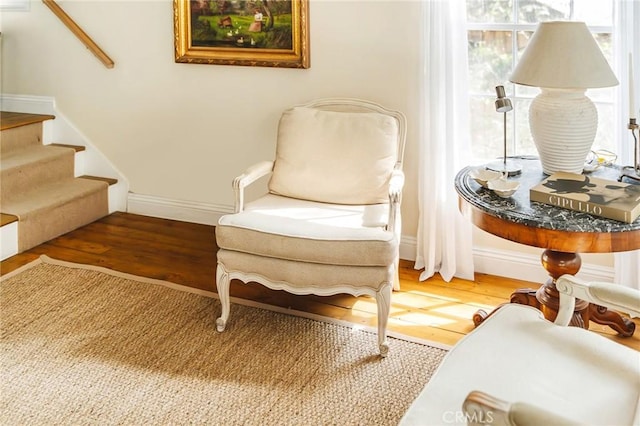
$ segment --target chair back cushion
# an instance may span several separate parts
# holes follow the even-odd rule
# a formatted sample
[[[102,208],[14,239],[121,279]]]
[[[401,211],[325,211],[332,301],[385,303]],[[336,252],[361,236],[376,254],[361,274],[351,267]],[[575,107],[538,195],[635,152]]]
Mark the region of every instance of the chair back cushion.
[[[275,165],[269,184],[269,191],[274,194],[306,200],[339,204],[375,204],[388,202],[388,186],[391,173],[397,160],[398,124],[394,117],[374,112],[338,112],[305,107],[295,107],[284,112],[279,123]]]

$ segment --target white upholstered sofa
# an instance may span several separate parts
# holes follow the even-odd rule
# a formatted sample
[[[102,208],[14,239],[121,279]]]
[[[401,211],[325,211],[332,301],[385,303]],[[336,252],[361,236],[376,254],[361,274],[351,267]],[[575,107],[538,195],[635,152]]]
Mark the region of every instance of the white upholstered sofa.
[[[413,403],[401,421],[401,425],[444,425],[467,424],[513,425],[562,425],[569,424],[615,426],[640,425],[640,353],[594,332],[575,327],[567,327],[574,310],[575,298],[584,300],[635,316],[640,316],[640,292],[622,286],[602,283],[587,283],[566,275],[558,279],[556,286],[560,293],[560,310],[554,323],[544,319],[542,313],[533,307],[513,304],[503,306],[451,349],[434,375]]]

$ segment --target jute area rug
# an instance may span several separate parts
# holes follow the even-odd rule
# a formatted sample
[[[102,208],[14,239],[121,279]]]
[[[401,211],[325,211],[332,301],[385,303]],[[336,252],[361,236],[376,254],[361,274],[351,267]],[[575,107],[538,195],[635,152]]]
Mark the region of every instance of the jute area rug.
[[[228,327],[222,334],[215,330],[215,318],[220,311],[216,295],[168,283],[117,273],[109,270],[57,261],[44,257],[3,278],[0,285],[1,321],[0,356],[0,425],[176,425],[181,424],[210,425],[387,425],[396,424],[437,367],[447,350],[398,338],[391,338],[388,358],[378,358],[376,334],[347,326],[245,305],[235,298]]]

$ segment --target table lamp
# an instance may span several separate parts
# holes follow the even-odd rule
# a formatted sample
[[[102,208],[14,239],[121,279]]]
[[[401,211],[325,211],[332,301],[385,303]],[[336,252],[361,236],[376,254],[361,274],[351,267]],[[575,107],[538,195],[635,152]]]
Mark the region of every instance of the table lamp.
[[[488,169],[505,173],[509,176],[513,176],[521,173],[522,167],[521,165],[512,159],[507,158],[507,133],[506,129],[507,125],[507,117],[506,113],[513,110],[513,107],[510,99],[506,97],[505,93],[504,86],[500,85],[495,87],[497,96],[495,103],[496,111],[503,114],[503,160],[490,163],[485,166]]]
[[[544,174],[550,174],[559,171],[582,173],[584,164],[595,137],[598,119],[595,104],[585,95],[586,89],[616,86],[618,82],[597,43],[584,22],[558,21],[540,23],[510,78],[513,83],[541,88],[541,93],[532,101],[529,112],[530,130],[539,155]]]

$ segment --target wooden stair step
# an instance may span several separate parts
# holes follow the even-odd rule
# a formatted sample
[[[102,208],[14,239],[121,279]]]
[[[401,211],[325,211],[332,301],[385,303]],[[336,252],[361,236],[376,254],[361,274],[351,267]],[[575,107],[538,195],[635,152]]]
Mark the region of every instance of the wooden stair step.
[[[1,213],[0,214],[0,227],[3,226],[16,222],[19,220],[17,216],[9,214]]]
[[[102,181],[104,181],[110,186],[117,184],[118,182],[117,178],[112,178],[100,176],[83,175],[78,177],[81,178]],[[74,149],[76,153],[85,151],[87,147],[80,145],[64,144],[58,143],[54,143],[50,146],[54,146]]]
[[[4,130],[49,120],[56,118],[54,115],[42,114],[34,114],[28,113],[12,112],[0,111],[0,130]]]
[[[105,177],[97,176],[83,175],[78,178],[100,181],[106,182],[110,186],[117,184],[118,180],[114,178]],[[0,213],[0,227],[19,221],[18,217],[14,215],[5,213]]]
[[[75,150],[75,152],[81,152],[86,150],[86,147],[81,145],[62,144],[60,143],[53,143],[49,145],[52,146],[54,146],[66,148],[71,148]]]
[[[80,177],[80,178],[93,180],[102,181],[106,182],[109,186],[114,185],[118,183],[118,180],[115,178],[103,177],[99,176],[83,175],[78,177]]]
[[[94,181],[90,182],[84,179],[69,177],[69,178],[57,180],[37,187],[23,193],[18,197],[4,203],[2,209],[5,214],[13,214],[19,217],[23,214],[26,214],[38,210],[54,208],[63,205],[76,198],[81,198],[88,193],[94,192],[106,187]]]
[[[59,179],[72,178],[74,174],[74,151],[67,148],[55,147],[44,145],[33,145],[24,149],[14,150],[8,154],[3,156],[0,162],[1,187],[3,203],[18,196],[34,187],[38,187]]]
[[[0,219],[3,259],[21,252],[92,222],[108,214],[110,187],[117,188],[118,179],[93,175],[73,176],[80,168],[75,167],[77,161],[85,161],[83,156],[74,155],[88,150],[86,146],[62,143],[43,144],[43,122],[55,119],[55,115],[0,111],[0,128],[2,132],[0,175],[2,199]]]
[[[30,248],[96,220],[108,214],[108,196],[106,183],[88,179],[70,178],[49,183],[24,193],[20,197],[4,203],[2,208],[5,212],[19,217],[18,236],[18,247],[20,251]]]

